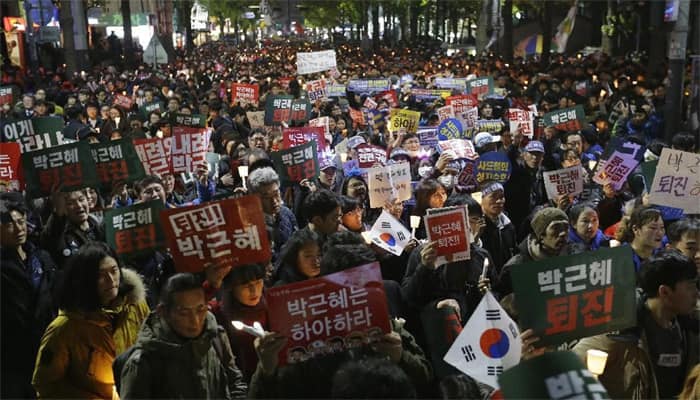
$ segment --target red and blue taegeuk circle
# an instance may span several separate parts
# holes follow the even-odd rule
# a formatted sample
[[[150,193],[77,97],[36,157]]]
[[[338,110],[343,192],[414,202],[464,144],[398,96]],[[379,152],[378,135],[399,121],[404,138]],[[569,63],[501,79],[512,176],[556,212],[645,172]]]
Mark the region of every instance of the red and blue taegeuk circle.
[[[390,246],[394,246],[396,244],[396,240],[395,239],[391,234],[387,233],[383,233],[379,235],[380,239],[386,243]]]
[[[485,330],[482,334],[479,341],[482,352],[489,357],[495,359],[504,357],[508,352],[510,345],[507,334],[502,330],[495,328]]]

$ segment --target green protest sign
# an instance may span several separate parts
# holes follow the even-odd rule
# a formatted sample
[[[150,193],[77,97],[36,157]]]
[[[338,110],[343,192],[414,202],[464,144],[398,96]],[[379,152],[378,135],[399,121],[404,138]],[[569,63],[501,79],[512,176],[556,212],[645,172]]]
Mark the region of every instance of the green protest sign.
[[[206,125],[206,119],[204,115],[198,114],[182,114],[178,113],[175,117],[175,124],[182,126],[204,128]]]
[[[538,345],[555,345],[572,340],[630,327],[636,323],[635,302],[635,282],[636,278],[630,246],[623,246],[568,256],[550,258],[539,261],[517,265],[512,268],[511,277],[518,309],[528,311],[521,313],[521,325],[524,329],[533,328],[540,338]]]
[[[30,198],[49,196],[54,186],[58,184],[64,192],[76,190],[86,187],[96,187],[99,183],[97,175],[97,168],[92,156],[89,144],[83,141],[68,144],[22,154],[21,161],[25,176],[27,195]]]
[[[561,109],[551,112],[545,114],[543,118],[545,126],[552,126],[559,130],[566,131],[574,131],[581,130],[585,121],[585,112],[582,105],[575,106],[577,107]]]
[[[473,79],[466,82],[466,86],[467,94],[472,94],[478,97],[494,93],[494,82],[493,77],[489,77],[479,78]]]
[[[163,103],[155,101],[154,102],[148,103],[144,103],[139,109],[142,113],[143,115],[147,117],[150,112],[155,111],[164,111]]]
[[[541,356],[520,362],[519,364],[505,371],[499,376],[498,381],[503,397],[507,399],[604,399],[610,398],[605,388],[583,364],[580,358],[571,352],[548,352]]]
[[[645,189],[648,193],[652,186],[658,163],[658,160],[654,160],[652,161],[644,162],[640,164],[641,169],[645,182]]]
[[[292,122],[299,123],[303,123],[308,121],[311,110],[311,104],[306,98],[300,99],[295,99],[290,95],[280,95],[276,96],[269,96],[265,105],[265,125],[269,126],[287,124]]]
[[[162,200],[154,200],[148,202],[136,204],[128,207],[117,208],[106,211],[104,215],[107,243],[120,255],[128,257],[150,252],[157,248],[165,246],[165,239],[161,225],[160,213],[165,207]]]
[[[313,179],[319,175],[319,168],[318,155],[315,140],[305,144],[278,151],[271,154],[272,160],[274,163],[282,181],[290,183],[295,182],[300,182],[305,179]]]
[[[121,182],[133,182],[144,178],[146,175],[144,167],[135,149],[133,142],[129,139],[121,139],[104,143],[100,143],[91,145],[91,151],[92,157],[96,165],[97,176],[101,186],[106,189],[110,189],[114,183]]]
[[[16,121],[9,123],[3,125],[3,137],[4,141],[15,141],[20,143],[20,148],[22,153],[44,149],[62,144],[63,142],[63,137],[61,132],[64,126],[64,120],[60,117],[39,117],[30,119]]]

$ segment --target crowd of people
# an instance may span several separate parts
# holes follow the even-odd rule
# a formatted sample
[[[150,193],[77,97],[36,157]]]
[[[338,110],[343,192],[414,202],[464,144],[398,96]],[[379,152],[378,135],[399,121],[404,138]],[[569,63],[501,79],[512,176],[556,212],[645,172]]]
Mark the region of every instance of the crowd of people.
[[[169,138],[178,114],[202,114],[211,133],[210,151],[222,155],[215,172],[207,165],[197,166],[193,182],[174,174],[150,175],[132,185],[117,181],[109,192],[92,187],[62,193],[59,181],[51,197],[30,200],[21,192],[0,193],[0,244],[2,296],[2,398],[437,398],[489,398],[494,390],[463,374],[440,376],[434,367],[421,316],[426,310],[452,309],[464,325],[488,289],[516,321],[531,310],[518,309],[510,274],[523,263],[593,251],[616,245],[631,247],[637,277],[637,324],[626,330],[582,339],[566,347],[584,358],[588,348],[609,352],[608,367],[599,378],[612,398],[697,398],[700,394],[698,287],[700,227],[697,215],[668,215],[650,202],[641,170],[632,172],[620,189],[591,180],[609,142],[620,139],[642,147],[645,160],[657,160],[664,146],[697,154],[698,127],[691,124],[664,143],[664,105],[668,77],[651,73],[636,61],[596,53],[585,57],[557,56],[546,69],[538,62],[519,59],[510,65],[496,56],[475,57],[428,47],[383,48],[371,54],[348,44],[336,46],[336,70],[297,77],[295,53],[321,48],[302,43],[267,43],[261,48],[236,48],[217,41],[180,54],[171,65],[120,70],[102,65],[70,77],[61,69],[3,76],[3,85],[13,87],[17,102],[2,106],[2,123],[47,116],[64,117],[63,138],[96,143],[118,139]],[[468,77],[493,77],[494,92],[478,99],[479,119],[503,121],[498,131],[476,132],[469,138],[478,153],[500,152],[507,156],[513,169],[504,182],[484,180],[468,186],[460,178],[466,163],[452,152],[438,152],[415,133],[389,130],[386,119],[359,120],[350,113],[361,110],[376,93],[354,93],[313,101],[310,118],[330,117],[326,139],[333,158],[321,159],[319,176],[293,184],[283,182],[270,154],[282,149],[282,126],[251,127],[248,112],[264,110],[267,97],[283,94],[306,98],[304,83],[318,78],[345,85],[351,79],[389,78],[400,108],[421,112],[420,127],[437,127],[444,97],[425,97],[419,89],[434,89],[436,77]],[[270,262],[233,268],[205,265],[201,273],[181,273],[167,248],[155,248],[140,257],[125,259],[107,245],[103,211],[158,199],[171,208],[245,195],[260,197],[272,253]],[[276,331],[258,338],[232,327],[231,320],[270,329],[265,296],[266,288],[308,280],[372,262],[380,264],[393,329],[376,343],[280,367],[278,353],[288,339]],[[429,242],[423,221],[400,256],[367,243],[362,236],[385,209],[408,228],[410,219],[446,206],[466,206],[468,213],[470,259],[436,266],[436,242]],[[370,208],[368,183],[361,170],[342,166],[357,157],[354,148],[363,142],[385,148],[388,163],[410,162],[413,200],[388,202],[381,208]],[[541,124],[531,137],[510,130],[507,109],[536,107],[535,128],[546,112],[582,104],[586,115],[582,129],[566,131]],[[579,165],[584,173],[584,193],[548,199],[542,172]],[[259,84],[259,103],[231,103],[231,82]],[[523,360],[554,349],[537,346],[539,332],[523,329]],[[117,94],[134,99],[129,110],[112,102]],[[377,111],[389,111],[389,100],[375,97]],[[346,158],[332,151],[341,142],[347,146]],[[241,177],[236,166],[248,166],[248,176]]]

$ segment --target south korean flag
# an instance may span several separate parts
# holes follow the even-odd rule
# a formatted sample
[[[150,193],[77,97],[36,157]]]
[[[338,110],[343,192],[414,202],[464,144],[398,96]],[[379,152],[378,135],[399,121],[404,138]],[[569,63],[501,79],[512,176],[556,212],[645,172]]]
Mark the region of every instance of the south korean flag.
[[[483,296],[481,301],[462,331],[444,357],[444,361],[466,374],[493,387],[498,388],[498,376],[505,370],[518,364],[520,360],[522,344],[517,326],[501,307],[490,291]]]
[[[381,215],[376,221],[369,233],[369,237],[372,243],[385,250],[399,257],[410,241],[412,237],[410,233],[405,226],[384,209]]]

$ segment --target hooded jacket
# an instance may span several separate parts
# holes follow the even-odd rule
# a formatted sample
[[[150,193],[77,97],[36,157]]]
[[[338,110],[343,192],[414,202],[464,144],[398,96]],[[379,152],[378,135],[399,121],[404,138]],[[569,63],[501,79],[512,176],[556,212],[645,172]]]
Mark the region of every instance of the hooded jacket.
[[[145,302],[145,291],[138,274],[127,269],[122,269],[122,280],[134,288],[119,301],[120,305],[112,309],[104,309],[93,312],[69,311],[61,310],[57,318],[51,323],[42,337],[32,382],[40,398],[95,398],[112,399],[114,392],[114,378],[112,372],[112,363],[114,358],[134,343],[141,323],[148,313],[148,308]]]
[[[159,314],[153,312],[143,325],[135,348],[124,366],[121,375],[121,399],[152,398],[186,399],[203,398],[246,398],[247,386],[243,381],[241,372],[235,365],[230,346],[223,328],[219,327],[213,314],[207,313],[204,330],[199,337],[192,339],[183,338],[177,335]],[[222,355],[221,359],[217,352],[215,340],[220,341]]]

